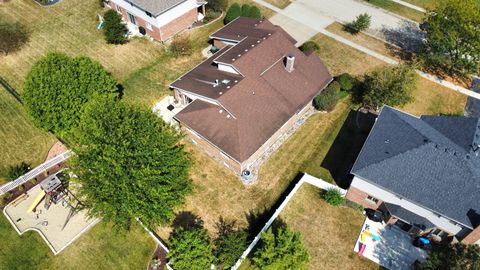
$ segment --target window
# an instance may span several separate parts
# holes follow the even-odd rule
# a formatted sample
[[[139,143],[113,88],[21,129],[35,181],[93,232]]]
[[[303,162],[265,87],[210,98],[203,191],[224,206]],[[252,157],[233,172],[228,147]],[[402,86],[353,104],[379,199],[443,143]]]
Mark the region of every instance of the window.
[[[150,30],[152,30],[152,25],[148,22],[146,22],[146,27]]]
[[[430,234],[430,235],[440,237],[438,238],[442,239],[448,236],[448,233],[447,233],[442,230],[437,228],[438,229],[434,229]]]
[[[118,5],[116,5],[116,10],[121,13],[122,13],[123,10],[121,9],[123,8]]]
[[[378,203],[378,199],[374,197],[369,195],[370,196],[367,196],[366,200],[371,203],[376,204]]]
[[[136,25],[136,20],[135,16],[129,13],[128,14],[129,20],[131,23]]]

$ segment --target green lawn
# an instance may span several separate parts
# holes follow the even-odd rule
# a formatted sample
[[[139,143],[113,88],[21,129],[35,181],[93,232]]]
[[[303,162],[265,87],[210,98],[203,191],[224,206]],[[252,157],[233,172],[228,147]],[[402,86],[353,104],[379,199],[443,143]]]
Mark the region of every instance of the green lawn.
[[[410,8],[390,0],[363,0],[371,4],[384,9],[391,12],[412,20],[419,22],[421,22],[424,16],[424,13]]]
[[[5,176],[8,166],[14,165],[19,163],[25,161],[35,166],[43,162],[47,155],[49,149],[54,144],[56,140],[54,136],[48,133],[35,128],[27,118],[22,106],[17,100],[0,85],[0,154],[0,184],[6,181]]]
[[[152,254],[156,244],[140,226],[135,224],[130,232],[126,233],[117,231],[108,224],[101,222],[74,242],[57,256],[54,256],[44,241],[37,232],[27,232],[21,236],[16,233],[11,225],[3,215],[0,216],[0,238],[2,242],[0,250],[0,269],[66,269],[79,270],[83,269],[87,270],[94,269],[145,269],[150,260]]]
[[[405,1],[418,6],[422,7],[426,9],[430,9],[434,8],[437,3],[439,3],[439,0],[403,0]],[[480,4],[480,0],[476,0],[479,2]]]

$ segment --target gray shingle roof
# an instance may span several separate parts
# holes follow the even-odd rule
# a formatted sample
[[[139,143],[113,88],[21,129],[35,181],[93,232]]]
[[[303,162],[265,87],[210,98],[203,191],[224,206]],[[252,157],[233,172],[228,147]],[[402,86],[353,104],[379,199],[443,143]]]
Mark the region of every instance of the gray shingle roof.
[[[475,152],[472,144],[478,145],[480,135],[479,118],[436,116],[424,116],[418,118],[389,107],[385,106],[378,118],[369,136],[352,169],[352,174],[386,189],[396,194],[467,226],[473,228],[475,223],[467,214],[480,209],[480,157],[477,156],[480,151]]]
[[[157,16],[164,12],[181,3],[187,0],[129,0],[129,2],[142,9],[145,11],[150,12],[152,15]]]

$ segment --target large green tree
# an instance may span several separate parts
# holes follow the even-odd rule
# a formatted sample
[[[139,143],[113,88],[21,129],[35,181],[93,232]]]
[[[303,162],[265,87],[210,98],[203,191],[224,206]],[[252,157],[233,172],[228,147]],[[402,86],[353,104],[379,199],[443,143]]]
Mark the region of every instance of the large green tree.
[[[389,66],[380,68],[369,73],[364,76],[362,97],[362,101],[365,106],[376,109],[386,104],[388,105],[395,106],[404,105],[413,100],[412,92],[416,87],[418,76],[413,68],[403,65],[398,65],[396,66]]]
[[[480,2],[477,0],[446,0],[439,2],[438,6],[432,11],[427,13],[425,20],[425,24],[426,39],[422,50],[420,56],[427,68],[434,67],[442,70],[452,75],[457,74],[464,75],[479,72],[480,66]]]
[[[81,184],[81,195],[85,198],[91,214],[112,221],[121,227],[128,228],[133,218],[140,218],[146,225],[151,227],[168,222],[174,215],[173,209],[184,202],[184,198],[191,188],[188,178],[188,170],[190,163],[183,148],[179,143],[180,137],[172,128],[149,110],[132,105],[105,98],[101,98],[88,103],[72,138],[75,155],[71,162],[71,168]]]
[[[461,243],[454,244],[448,244],[436,246],[431,250],[429,251],[428,256],[426,261],[416,266],[417,270],[461,270],[476,270],[480,269],[480,247],[477,245],[465,245]]]
[[[241,230],[235,227],[235,222],[226,221],[221,217],[217,225],[217,237],[214,242],[215,244],[215,255],[224,268],[222,269],[228,269],[232,267],[240,257],[248,245],[247,242],[247,238],[248,234],[245,230]]]
[[[182,227],[174,231],[170,238],[170,251],[167,255],[174,269],[183,270],[203,270],[210,269],[211,264],[214,262],[213,247],[207,232],[204,228],[193,227],[186,229]]]
[[[310,257],[304,246],[301,234],[290,231],[288,228],[279,228],[273,231],[271,227],[264,234],[263,232],[259,247],[254,254],[253,261],[255,269],[268,270],[272,270],[307,269]]]
[[[73,127],[77,126],[85,104],[90,100],[96,96],[105,95],[113,97],[117,95],[117,83],[100,64],[85,57],[72,58],[60,53],[50,53],[33,65],[32,69],[27,76],[22,97],[27,111],[33,120],[36,126],[48,131],[53,131],[57,136],[64,137]]]

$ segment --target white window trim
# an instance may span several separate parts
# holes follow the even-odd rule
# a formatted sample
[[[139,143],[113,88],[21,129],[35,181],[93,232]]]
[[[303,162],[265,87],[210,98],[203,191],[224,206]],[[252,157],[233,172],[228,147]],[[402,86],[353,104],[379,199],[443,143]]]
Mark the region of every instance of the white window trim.
[[[368,195],[366,199],[364,199],[368,202],[376,205],[378,202],[378,198],[373,197],[375,196]]]

